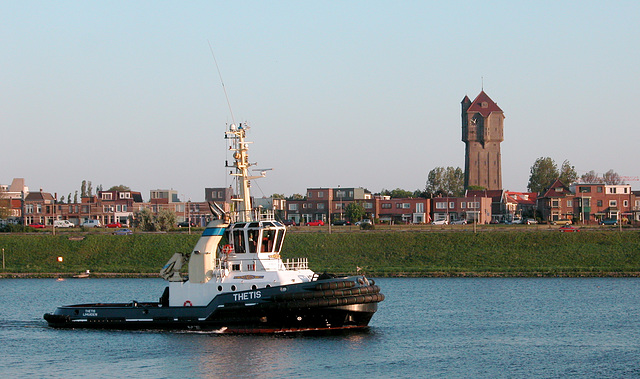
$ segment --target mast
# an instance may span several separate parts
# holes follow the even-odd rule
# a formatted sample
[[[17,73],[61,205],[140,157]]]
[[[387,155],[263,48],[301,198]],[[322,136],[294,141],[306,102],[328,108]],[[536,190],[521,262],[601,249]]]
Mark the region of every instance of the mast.
[[[228,131],[225,134],[225,138],[230,139],[232,142],[229,150],[234,151],[233,157],[235,162],[231,166],[227,164],[227,167],[234,167],[236,171],[229,174],[232,176],[236,176],[238,181],[239,198],[233,200],[238,203],[237,210],[237,222],[248,222],[253,220],[250,191],[250,180],[256,178],[265,177],[264,173],[260,176],[249,177],[249,167],[253,165],[248,159],[248,144],[253,143],[245,141],[247,127],[240,124],[236,128],[236,124],[231,124]]]

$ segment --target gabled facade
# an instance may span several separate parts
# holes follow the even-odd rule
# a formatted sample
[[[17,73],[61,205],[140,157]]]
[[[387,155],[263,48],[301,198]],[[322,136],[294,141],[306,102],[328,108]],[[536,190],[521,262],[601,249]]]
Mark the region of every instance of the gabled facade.
[[[26,225],[37,223],[41,223],[45,225],[51,224],[56,212],[55,199],[50,193],[44,192],[42,190],[38,192],[31,192],[25,197],[23,206],[24,208],[23,220]]]
[[[543,220],[550,222],[556,221],[562,219],[574,219],[574,200],[575,196],[569,188],[559,180],[556,180],[542,195],[538,197],[537,206]]]

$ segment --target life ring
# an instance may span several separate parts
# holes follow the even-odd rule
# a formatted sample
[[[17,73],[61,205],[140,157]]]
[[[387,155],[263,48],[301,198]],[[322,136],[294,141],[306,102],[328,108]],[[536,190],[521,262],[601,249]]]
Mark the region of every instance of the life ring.
[[[225,254],[231,254],[233,251],[233,245],[229,244],[227,244],[223,246],[222,251]]]
[[[185,301],[183,305],[186,307],[188,306],[189,307],[193,306],[192,305],[191,301],[187,300],[188,301]]]

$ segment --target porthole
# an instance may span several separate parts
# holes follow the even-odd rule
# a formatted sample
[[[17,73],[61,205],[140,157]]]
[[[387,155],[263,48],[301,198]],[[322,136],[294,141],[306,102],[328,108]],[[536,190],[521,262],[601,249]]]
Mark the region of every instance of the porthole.
[[[220,290],[220,293],[223,289],[223,288],[220,284],[217,288],[219,292]]]
[[[256,285],[252,285],[252,290],[256,290],[257,288],[257,286]]]
[[[234,285],[232,285],[231,288],[232,291],[236,291],[236,286]]]

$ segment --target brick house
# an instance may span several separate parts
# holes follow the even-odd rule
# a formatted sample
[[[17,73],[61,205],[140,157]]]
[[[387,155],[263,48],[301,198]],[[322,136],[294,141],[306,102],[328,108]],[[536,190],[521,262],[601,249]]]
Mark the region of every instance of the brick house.
[[[430,200],[423,198],[391,198],[387,196],[379,196],[375,198],[375,214],[374,218],[384,222],[395,223],[402,223],[421,224],[431,222],[430,213]]]
[[[587,184],[589,183],[575,183],[570,186],[570,190],[574,193],[573,214],[577,216],[576,221],[583,221],[586,223],[598,222],[604,219],[625,219],[628,221],[634,220],[634,208],[636,201],[636,197],[632,190],[630,185],[624,184],[614,185],[610,185],[599,183]]]
[[[491,209],[493,200],[489,197],[468,196],[466,197],[438,197],[431,199],[432,220],[447,220],[450,222],[461,220],[466,220],[469,224],[475,221],[480,224],[486,224],[490,223],[492,216]]]

